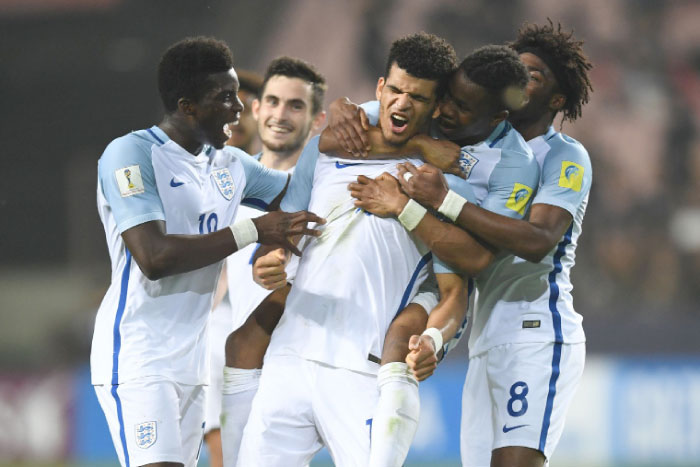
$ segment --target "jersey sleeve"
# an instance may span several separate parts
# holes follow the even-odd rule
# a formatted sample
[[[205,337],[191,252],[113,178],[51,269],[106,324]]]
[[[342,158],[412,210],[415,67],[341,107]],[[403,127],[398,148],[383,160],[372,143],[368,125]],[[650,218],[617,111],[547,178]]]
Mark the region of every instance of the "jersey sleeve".
[[[245,175],[246,182],[241,203],[262,210],[267,210],[268,206],[282,191],[286,185],[289,175],[285,172],[274,170],[266,167],[254,158],[243,151],[227,147],[226,150],[234,150],[243,167]]]
[[[143,223],[156,220],[165,220],[163,205],[158,193],[150,152],[152,143],[139,141],[136,137],[128,135],[115,140],[108,145],[98,162],[98,180],[104,197],[111,209],[117,228],[120,233]]]
[[[283,211],[292,212],[308,209],[313,185],[313,181],[315,169],[319,154],[318,146],[320,137],[316,136],[307,143],[300,156],[296,166],[286,193],[281,203],[281,208]]]
[[[557,206],[567,210],[574,217],[579,206],[589,192],[592,181],[592,168],[587,151],[579,144],[567,144],[563,149],[550,151],[545,159],[542,170],[542,185],[534,199],[533,204],[547,204]]]
[[[539,183],[539,166],[533,156],[504,148],[501,155],[501,159],[492,172],[488,184],[488,193],[482,202],[481,207],[504,216],[517,219],[522,219],[530,206],[534,193]]]
[[[365,112],[368,118],[370,125],[374,126],[378,126],[379,114],[379,101],[369,101],[362,104],[360,106]]]

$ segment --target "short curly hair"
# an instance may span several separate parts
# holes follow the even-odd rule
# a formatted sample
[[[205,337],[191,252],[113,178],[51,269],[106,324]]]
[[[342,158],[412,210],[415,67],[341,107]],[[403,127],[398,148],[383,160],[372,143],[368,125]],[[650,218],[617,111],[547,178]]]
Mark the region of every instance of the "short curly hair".
[[[582,115],[582,108],[589,100],[589,94],[593,89],[588,73],[593,67],[583,51],[583,42],[573,38],[573,31],[569,32],[563,31],[560,23],[555,24],[548,17],[548,24],[541,26],[526,23],[519,31],[516,40],[507,44],[519,53],[531,52],[545,62],[554,74],[559,88],[566,98],[566,102],[562,110],[565,120],[573,121]]]
[[[447,81],[456,68],[457,58],[454,48],[445,40],[435,35],[422,32],[400,38],[392,43],[386,64],[385,75],[387,77],[394,62],[409,74],[417,78],[438,81],[437,93],[439,98],[444,92]]]
[[[464,73],[469,80],[484,88],[498,100],[498,104],[510,110],[514,107],[509,98],[514,90],[524,98],[524,90],[529,80],[529,76],[527,70],[517,54],[511,48],[500,45],[487,45],[476,50],[467,56],[459,66],[459,70]]]
[[[300,79],[311,84],[312,88],[312,114],[315,115],[322,110],[325,94],[327,87],[325,78],[309,63],[300,59],[286,56],[282,56],[275,59],[270,63],[266,71],[261,88],[261,95],[263,94],[267,83],[272,76],[282,76]]]
[[[211,74],[226,72],[233,67],[233,55],[226,43],[215,38],[199,36],[186,38],[170,46],[162,56],[158,66],[158,87],[165,110],[170,113],[176,111],[178,100],[183,97],[190,98],[197,101],[209,90],[207,80]]]

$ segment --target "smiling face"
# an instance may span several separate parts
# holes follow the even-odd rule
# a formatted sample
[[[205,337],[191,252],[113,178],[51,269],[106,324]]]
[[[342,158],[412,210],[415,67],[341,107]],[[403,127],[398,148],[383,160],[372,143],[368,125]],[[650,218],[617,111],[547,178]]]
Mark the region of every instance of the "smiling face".
[[[228,138],[224,128],[226,124],[236,124],[243,109],[243,105],[237,94],[239,83],[235,71],[232,67],[229,71],[211,74],[207,79],[209,89],[194,105],[195,134],[199,143],[211,145],[217,149],[223,148]]]
[[[447,93],[440,103],[440,114],[437,120],[439,128],[448,139],[461,145],[474,144],[487,138],[493,130],[505,117],[497,116],[497,109],[493,98],[486,89],[470,80],[463,71],[459,70],[450,79]]]
[[[312,113],[312,101],[313,91],[312,84],[301,79],[279,75],[274,75],[267,81],[260,100],[253,103],[253,113],[257,121],[257,127],[262,142],[266,149],[277,152],[293,153],[303,147],[309,135],[315,117]]]
[[[417,133],[426,131],[430,119],[436,109],[436,93],[438,85],[438,81],[417,78],[409,74],[394,62],[387,77],[379,79],[376,91],[376,96],[380,103],[379,124],[383,136],[387,143],[394,145],[401,145]]]

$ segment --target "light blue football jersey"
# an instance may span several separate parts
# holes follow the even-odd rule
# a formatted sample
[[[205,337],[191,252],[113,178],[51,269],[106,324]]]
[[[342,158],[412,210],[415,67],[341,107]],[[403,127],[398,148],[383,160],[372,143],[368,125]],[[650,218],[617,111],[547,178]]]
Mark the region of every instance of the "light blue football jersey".
[[[206,355],[207,339],[206,327],[214,290],[221,267],[221,262],[193,271],[151,281],[143,274],[122,240],[121,233],[142,223],[157,220],[165,221],[167,234],[205,234],[231,225],[241,201],[262,206],[270,202],[284,189],[288,174],[267,169],[244,152],[234,148],[219,150],[209,148],[194,157],[155,126],[116,139],[108,145],[98,163],[97,201],[99,214],[105,229],[112,269],[112,281],[97,313],[91,353],[92,384],[117,384],[145,376],[162,378],[186,384],[207,384],[209,380]]]

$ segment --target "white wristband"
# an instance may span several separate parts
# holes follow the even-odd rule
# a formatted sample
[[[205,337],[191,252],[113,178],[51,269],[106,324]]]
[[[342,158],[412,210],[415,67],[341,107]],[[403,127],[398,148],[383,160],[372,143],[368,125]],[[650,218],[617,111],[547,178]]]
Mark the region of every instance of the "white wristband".
[[[426,209],[414,200],[410,199],[398,217],[399,222],[409,231],[415,229],[425,215],[427,211]]]
[[[435,346],[435,354],[437,355],[439,351],[443,349],[443,340],[442,333],[437,329],[432,327],[425,330],[422,334],[430,337],[433,339]]]
[[[438,212],[449,218],[452,222],[456,222],[457,219],[463,207],[468,201],[464,198],[452,190],[449,190],[442,203],[438,209]]]
[[[237,246],[238,251],[242,249],[246,246],[257,241],[258,237],[258,232],[252,219],[246,219],[240,220],[229,226]]]

